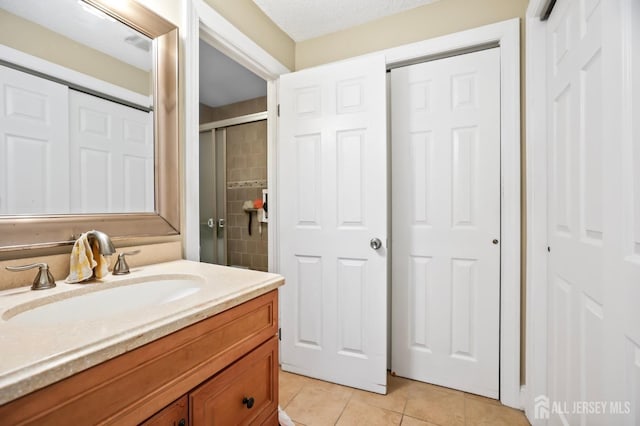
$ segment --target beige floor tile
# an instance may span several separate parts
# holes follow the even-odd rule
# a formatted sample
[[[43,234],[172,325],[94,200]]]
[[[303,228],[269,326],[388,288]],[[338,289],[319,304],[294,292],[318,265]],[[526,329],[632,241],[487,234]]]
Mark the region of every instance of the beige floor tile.
[[[345,386],[340,385],[333,383],[311,378],[307,378],[308,382],[305,386],[320,389],[345,397],[349,398],[352,396],[356,389]]]
[[[352,400],[347,405],[336,425],[341,426],[397,426],[401,424],[402,414],[369,405],[363,402]]]
[[[431,423],[430,423],[417,419],[404,415],[402,419],[401,426],[438,426]]]
[[[443,387],[392,376],[388,380],[388,395],[380,395],[285,372],[280,372],[280,403],[297,426],[335,425],[362,425],[445,426],[453,425],[492,426],[525,426],[529,424],[522,412],[501,405],[499,401]]]
[[[286,407],[286,412],[294,422],[299,422],[307,426],[313,426],[334,425],[340,416],[347,403],[351,396],[351,393],[340,392],[335,389],[333,391],[324,389],[313,384],[308,384],[303,387]]]
[[[465,402],[465,410],[467,425],[472,426],[526,426],[530,425],[523,412],[498,404],[484,402],[478,399],[472,398],[468,398]]]
[[[410,388],[410,394],[405,409],[404,414],[421,420],[437,424],[443,426],[451,426],[464,425],[465,417],[464,409],[465,405],[464,393],[446,388],[417,382],[413,382]]]
[[[445,393],[460,395],[465,395],[465,393],[461,391],[445,387],[423,382],[412,380],[405,379],[410,383],[409,386],[410,392],[418,392],[416,393],[435,391]]]
[[[394,411],[399,413],[403,413],[409,394],[409,389],[411,384],[410,380],[398,377],[389,376],[388,381],[387,394],[383,395],[359,390],[354,390],[353,399],[370,405],[388,410]]]
[[[286,407],[297,393],[302,389],[304,385],[310,382],[310,379],[302,376],[281,371],[279,373],[279,404],[282,408],[286,408]]]
[[[482,402],[486,403],[500,406],[502,405],[499,400],[473,394],[465,393],[465,398],[467,399],[471,399]]]

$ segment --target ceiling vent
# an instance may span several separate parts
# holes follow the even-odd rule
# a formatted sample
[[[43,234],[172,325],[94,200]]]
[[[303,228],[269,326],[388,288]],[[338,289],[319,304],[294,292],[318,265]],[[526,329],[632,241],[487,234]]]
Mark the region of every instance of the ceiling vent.
[[[135,34],[129,36],[125,38],[125,42],[129,43],[137,48],[147,52],[149,52],[151,48],[151,41],[139,35]]]

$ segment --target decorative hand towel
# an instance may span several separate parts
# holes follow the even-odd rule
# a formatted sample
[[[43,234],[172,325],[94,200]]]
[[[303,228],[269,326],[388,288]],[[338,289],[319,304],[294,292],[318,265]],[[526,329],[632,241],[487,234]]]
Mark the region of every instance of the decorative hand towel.
[[[68,283],[77,283],[91,278],[95,274],[96,278],[100,279],[108,274],[109,261],[99,253],[98,244],[96,240],[91,245],[88,238],[88,233],[83,233],[75,243],[71,253],[70,266],[70,275],[64,280]]]

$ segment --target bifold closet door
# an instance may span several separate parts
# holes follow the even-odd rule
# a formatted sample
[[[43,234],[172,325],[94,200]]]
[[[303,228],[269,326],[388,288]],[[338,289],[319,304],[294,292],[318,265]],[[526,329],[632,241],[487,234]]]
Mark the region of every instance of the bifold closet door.
[[[5,215],[32,214],[62,214],[69,213],[70,196],[69,191],[69,133],[68,88],[61,84],[4,66],[0,65],[0,214]]]
[[[499,48],[486,50],[394,69],[391,71],[392,181],[392,369],[397,375],[495,398],[499,398],[500,222],[500,65]]]
[[[563,0],[556,3],[546,24],[547,196],[548,253],[547,312],[548,336],[547,347],[548,425],[576,424],[640,425],[640,233],[640,76],[640,1],[589,1]],[[576,410],[575,405],[601,403],[602,411]],[[574,407],[560,413],[554,406]]]
[[[155,211],[153,113],[144,111],[95,96],[73,90],[69,90],[69,154],[70,168],[71,208],[73,213],[112,213],[143,212],[150,213]]]

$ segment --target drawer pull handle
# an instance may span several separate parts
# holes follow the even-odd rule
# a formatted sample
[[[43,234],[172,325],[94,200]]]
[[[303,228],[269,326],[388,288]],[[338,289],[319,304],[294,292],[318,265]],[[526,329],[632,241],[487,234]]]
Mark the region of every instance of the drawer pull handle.
[[[186,420],[183,418],[182,420],[181,418],[178,424],[178,426],[186,426]]]
[[[248,409],[251,409],[254,405],[255,401],[253,397],[244,397],[242,401],[243,404],[247,406]]]

